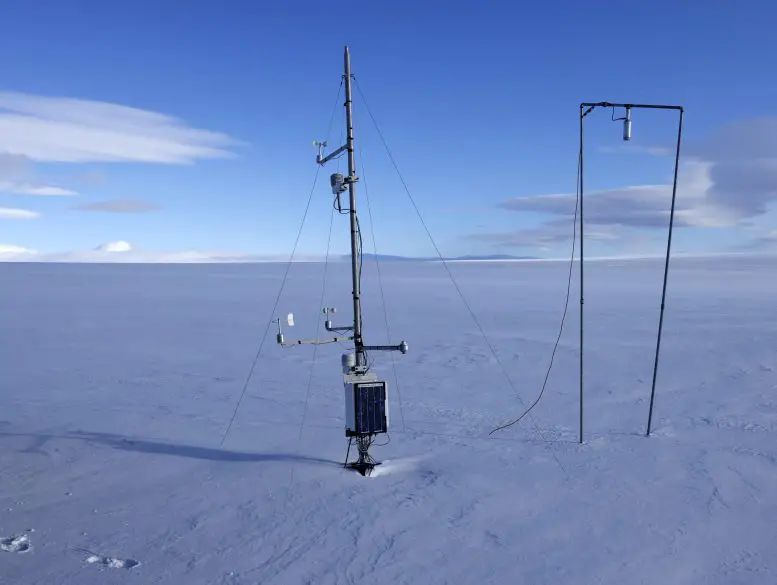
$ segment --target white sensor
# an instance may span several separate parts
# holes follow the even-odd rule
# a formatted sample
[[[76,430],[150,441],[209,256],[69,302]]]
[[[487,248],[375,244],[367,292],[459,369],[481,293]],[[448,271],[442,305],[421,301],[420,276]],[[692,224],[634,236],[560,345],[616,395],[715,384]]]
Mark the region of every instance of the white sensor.
[[[628,106],[626,109],[626,115],[624,119],[623,136],[624,141],[631,141],[631,110]]]

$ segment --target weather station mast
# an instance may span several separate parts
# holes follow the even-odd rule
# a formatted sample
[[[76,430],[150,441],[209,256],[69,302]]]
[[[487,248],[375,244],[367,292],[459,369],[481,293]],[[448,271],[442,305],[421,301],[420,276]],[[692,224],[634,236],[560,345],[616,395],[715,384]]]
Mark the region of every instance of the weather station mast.
[[[351,83],[352,79],[349,49],[346,45],[344,52],[344,70],[346,143],[325,156],[326,142],[314,142],[318,149],[316,163],[322,166],[347,152],[348,176],[336,172],[329,177],[335,206],[340,213],[349,215],[352,283],[353,320],[350,326],[333,326],[328,316],[336,312],[335,308],[323,308],[326,330],[336,335],[322,339],[303,339],[288,342],[284,340],[280,319],[276,319],[278,326],[277,343],[284,347],[305,344],[321,344],[353,341],[353,351],[342,355],[342,368],[345,397],[345,435],[348,439],[348,448],[344,465],[366,476],[379,463],[370,456],[369,451],[377,435],[389,432],[389,414],[386,382],[378,379],[375,373],[370,370],[368,351],[398,351],[404,354],[409,350],[406,340],[396,345],[365,345],[363,341],[363,326],[361,301],[362,239],[356,208],[356,184],[360,178],[356,175]],[[350,447],[355,439],[358,451],[358,460],[349,464]],[[340,197],[348,190],[348,208],[344,211]],[[289,327],[294,325],[293,314],[289,313],[287,320]]]

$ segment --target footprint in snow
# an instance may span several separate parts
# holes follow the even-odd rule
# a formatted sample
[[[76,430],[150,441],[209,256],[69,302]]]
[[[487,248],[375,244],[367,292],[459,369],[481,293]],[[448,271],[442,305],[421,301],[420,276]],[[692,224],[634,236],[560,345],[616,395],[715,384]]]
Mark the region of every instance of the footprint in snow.
[[[114,557],[102,556],[85,549],[79,549],[88,555],[85,561],[89,564],[103,566],[114,569],[130,569],[139,565],[139,561],[132,559],[122,559]]]
[[[141,564],[137,561],[132,559],[120,559],[112,557],[104,557],[97,555],[91,555],[86,560],[87,563],[92,564],[99,564],[111,568],[122,569],[120,568],[129,569]]]
[[[31,547],[29,536],[25,534],[14,536],[0,539],[0,550],[7,552],[23,553],[29,551]]]

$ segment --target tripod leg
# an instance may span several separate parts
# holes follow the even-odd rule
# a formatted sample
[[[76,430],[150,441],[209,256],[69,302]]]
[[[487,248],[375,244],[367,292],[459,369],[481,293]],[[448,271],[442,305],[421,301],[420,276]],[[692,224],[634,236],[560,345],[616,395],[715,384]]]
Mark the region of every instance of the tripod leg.
[[[347,466],[348,459],[352,442],[352,438],[353,437],[349,438],[348,446],[345,461],[343,467],[346,468]]]

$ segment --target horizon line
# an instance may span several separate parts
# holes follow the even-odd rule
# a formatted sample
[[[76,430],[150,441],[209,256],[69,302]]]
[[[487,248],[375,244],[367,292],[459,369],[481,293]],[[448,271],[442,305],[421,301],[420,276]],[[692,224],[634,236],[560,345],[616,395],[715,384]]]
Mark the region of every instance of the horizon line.
[[[0,264],[85,264],[118,265],[122,264],[145,265],[239,264],[286,264],[290,263],[305,264],[337,263],[344,262],[350,255],[341,255],[334,258],[302,259],[263,259],[256,257],[223,257],[201,258],[189,260],[165,259],[156,260],[142,259],[121,259],[122,252],[109,253],[116,258],[85,259],[52,258],[0,259]],[[580,263],[580,257],[500,257],[496,258],[480,257],[469,258],[465,256],[446,258],[377,255],[377,260],[390,263],[442,263],[516,263],[563,262]],[[670,259],[709,259],[723,257],[770,257],[777,256],[777,252],[771,251],[733,251],[729,252],[706,252],[670,254]],[[586,256],[583,261],[619,261],[666,260],[666,254],[644,254],[642,255],[624,255]],[[366,254],[374,258],[376,254]]]

